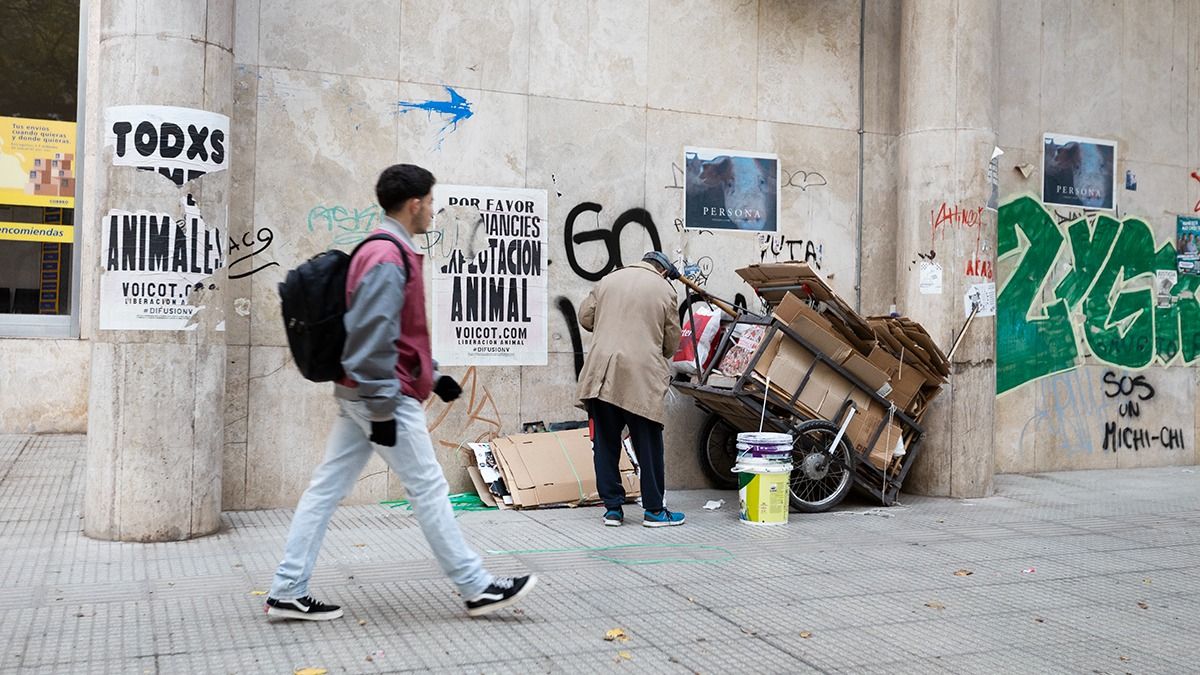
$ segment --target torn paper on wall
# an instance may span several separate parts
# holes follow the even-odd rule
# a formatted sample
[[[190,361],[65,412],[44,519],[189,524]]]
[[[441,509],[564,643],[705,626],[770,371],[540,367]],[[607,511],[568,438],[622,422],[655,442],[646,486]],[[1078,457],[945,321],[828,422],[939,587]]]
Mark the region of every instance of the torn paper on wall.
[[[941,265],[932,261],[922,261],[920,269],[920,281],[919,288],[921,294],[930,295],[938,295],[942,294],[943,286],[943,271]]]
[[[203,307],[197,304],[198,290],[214,290],[212,276],[223,266],[225,235],[220,228],[206,226],[195,203],[188,195],[183,198],[183,219],[164,212],[110,210],[101,224],[102,233],[99,320],[102,330],[193,330],[196,326],[189,319]]]
[[[131,105],[110,107],[105,110],[105,146],[113,148],[113,166],[129,166],[156,171],[181,186],[186,182],[206,174],[225,170],[229,163],[228,144],[230,121],[226,115],[196,109],[168,106]]]
[[[996,292],[994,282],[969,285],[964,298],[964,317],[970,316],[972,309],[978,304],[977,317],[996,316]]]

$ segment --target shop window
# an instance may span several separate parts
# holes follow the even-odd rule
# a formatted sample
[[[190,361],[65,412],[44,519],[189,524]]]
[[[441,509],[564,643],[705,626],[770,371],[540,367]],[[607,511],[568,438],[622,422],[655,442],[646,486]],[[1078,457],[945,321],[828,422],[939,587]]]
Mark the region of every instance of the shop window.
[[[0,5],[0,66],[0,152],[0,336],[78,336],[78,234],[75,227],[75,207],[81,173],[77,148],[81,147],[77,124],[83,106],[80,99],[81,5],[77,0],[40,0],[36,3],[14,2]]]

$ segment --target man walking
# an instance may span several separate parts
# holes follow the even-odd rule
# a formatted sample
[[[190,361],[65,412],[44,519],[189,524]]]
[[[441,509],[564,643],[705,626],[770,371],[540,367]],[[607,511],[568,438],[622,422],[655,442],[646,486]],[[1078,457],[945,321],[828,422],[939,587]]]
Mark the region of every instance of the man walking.
[[[346,376],[334,386],[339,413],[327,443],[326,455],[296,508],[282,561],[276,572],[265,610],[268,616],[309,620],[337,619],[344,613],[338,606],[318,602],[309,595],[308,585],[329,520],[339,501],[349,493],[374,450],[379,453],[402,482],[418,522],[440,566],[466,599],[467,614],[480,617],[516,602],[537,584],[535,575],[512,578],[494,577],[483,568],[481,558],[465,544],[448,499],[448,486],[432,446],[422,403],[434,392],[448,402],[458,397],[462,390],[451,377],[436,375],[426,317],[421,255],[417,253],[411,237],[428,232],[431,224],[433,175],[423,168],[402,163],[383,170],[376,186],[377,200],[386,215],[376,233],[392,238],[366,242],[353,257],[347,276],[346,340],[341,360]]]
[[[680,338],[676,292],[668,279],[678,279],[679,273],[662,252],[651,251],[640,262],[608,274],[593,289],[580,307],[579,324],[595,335],[580,375],[579,397],[589,413],[593,429],[594,462],[599,495],[605,506],[604,525],[620,526],[624,519],[623,508],[626,498],[619,472],[623,429],[627,426],[639,461],[642,503],[645,510],[643,525],[649,527],[683,525],[685,514],[668,511],[664,506],[664,447],[663,436],[664,400],[672,378],[668,360],[676,352]]]

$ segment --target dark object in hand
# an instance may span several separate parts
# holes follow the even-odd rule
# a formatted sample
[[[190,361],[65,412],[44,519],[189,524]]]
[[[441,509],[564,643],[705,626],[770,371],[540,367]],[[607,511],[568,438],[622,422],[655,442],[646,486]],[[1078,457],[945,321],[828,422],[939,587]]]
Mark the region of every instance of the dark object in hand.
[[[451,376],[443,375],[438,380],[434,388],[434,393],[443,401],[448,403],[457,399],[462,393],[462,388]]]
[[[371,433],[369,438],[372,443],[382,446],[391,447],[396,444],[396,422],[394,418],[386,421],[371,422]]]

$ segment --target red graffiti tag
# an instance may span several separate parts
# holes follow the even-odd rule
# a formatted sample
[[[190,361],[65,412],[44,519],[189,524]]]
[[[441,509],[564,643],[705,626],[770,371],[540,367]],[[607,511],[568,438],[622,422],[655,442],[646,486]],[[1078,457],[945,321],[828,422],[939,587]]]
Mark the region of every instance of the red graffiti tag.
[[[983,223],[983,215],[984,207],[971,208],[955,204],[951,206],[943,202],[935,213],[931,210],[932,235],[936,241],[940,232],[944,233],[946,228],[959,228],[968,229],[981,227]]]
[[[1196,171],[1191,172],[1191,177],[1200,183],[1200,172]],[[1194,212],[1200,213],[1200,200],[1198,200],[1194,207]]]
[[[982,277],[990,280],[994,280],[994,269],[992,260],[983,259],[976,257],[972,257],[966,261],[965,275],[969,277]]]

